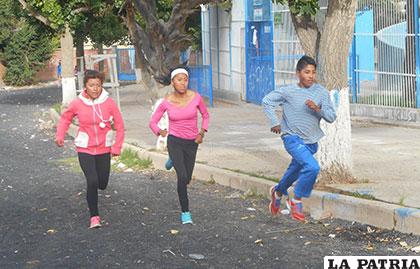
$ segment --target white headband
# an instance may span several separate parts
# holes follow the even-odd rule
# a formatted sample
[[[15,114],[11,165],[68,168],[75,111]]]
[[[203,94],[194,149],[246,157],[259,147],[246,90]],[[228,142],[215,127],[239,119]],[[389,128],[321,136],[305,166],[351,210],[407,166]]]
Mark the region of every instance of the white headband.
[[[189,76],[189,75],[186,69],[182,68],[178,68],[174,70],[171,73],[171,80],[178,74],[184,74],[188,76]]]

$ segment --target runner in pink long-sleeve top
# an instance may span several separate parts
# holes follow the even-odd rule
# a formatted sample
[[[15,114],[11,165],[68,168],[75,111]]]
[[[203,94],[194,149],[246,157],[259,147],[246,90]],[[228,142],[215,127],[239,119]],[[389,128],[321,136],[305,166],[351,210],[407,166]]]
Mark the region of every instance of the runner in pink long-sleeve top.
[[[174,88],[173,92],[165,97],[152,116],[149,126],[155,135],[168,136],[167,146],[169,155],[177,174],[177,189],[182,212],[181,215],[181,220],[183,224],[192,223],[191,213],[189,211],[189,204],[187,190],[187,186],[191,181],[198,145],[202,143],[209,124],[209,114],[202,98],[197,92],[188,89],[188,72],[183,68],[178,68],[171,72],[171,83]],[[166,111],[169,119],[169,136],[167,129],[163,130],[158,127],[158,122]],[[201,113],[202,121],[200,130],[198,126],[198,111]]]

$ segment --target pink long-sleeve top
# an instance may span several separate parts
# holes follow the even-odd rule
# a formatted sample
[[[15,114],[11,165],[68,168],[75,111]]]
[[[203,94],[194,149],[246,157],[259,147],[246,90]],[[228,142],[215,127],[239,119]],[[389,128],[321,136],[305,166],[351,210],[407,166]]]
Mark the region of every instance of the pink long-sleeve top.
[[[155,135],[159,135],[160,128],[158,127],[158,123],[165,112],[167,112],[169,120],[169,134],[181,138],[191,140],[196,139],[199,132],[198,123],[197,110],[201,113],[202,119],[202,124],[201,128],[205,129],[207,132],[209,121],[209,114],[207,110],[206,106],[201,96],[197,92],[194,97],[186,106],[182,107],[178,107],[170,103],[168,100],[164,99],[161,104],[157,108],[150,121],[149,126]]]

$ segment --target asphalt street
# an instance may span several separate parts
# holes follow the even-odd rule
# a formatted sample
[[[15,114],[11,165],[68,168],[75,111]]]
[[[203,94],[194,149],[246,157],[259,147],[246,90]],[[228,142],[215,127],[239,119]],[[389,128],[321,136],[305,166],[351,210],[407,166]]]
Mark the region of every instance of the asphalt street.
[[[174,174],[153,169],[136,173],[112,172],[108,189],[99,193],[99,210],[104,222],[103,229],[88,230],[89,216],[85,199],[85,180],[81,172],[68,164],[76,156],[70,136],[64,148],[56,147],[53,140],[54,133],[46,113],[51,106],[61,100],[60,89],[52,87],[40,89],[0,91],[0,232],[0,268],[322,268],[324,255],[417,255],[409,249],[420,245],[420,237],[338,220],[328,219],[317,221],[309,219],[308,223],[297,223],[285,215],[270,217],[267,208],[267,200],[213,184],[193,181],[189,189],[191,210],[195,224],[183,226],[179,220],[179,207]]]

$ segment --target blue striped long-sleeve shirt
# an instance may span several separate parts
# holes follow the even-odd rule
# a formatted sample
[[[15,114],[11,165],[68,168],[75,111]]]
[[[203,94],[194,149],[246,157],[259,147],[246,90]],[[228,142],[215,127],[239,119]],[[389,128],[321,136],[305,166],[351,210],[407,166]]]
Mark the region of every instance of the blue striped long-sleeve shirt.
[[[324,136],[324,132],[320,129],[320,122],[321,118],[330,123],[332,123],[336,118],[335,110],[330,98],[329,93],[325,88],[318,84],[314,84],[309,88],[302,88],[295,84],[291,84],[285,86],[279,87],[265,96],[262,101],[263,108],[265,113],[271,122],[271,127],[281,125],[282,134],[299,135],[307,145],[318,142]],[[309,98],[321,108],[320,112],[316,112],[310,109],[305,103]],[[277,106],[283,106],[283,112],[281,124],[275,112]]]

